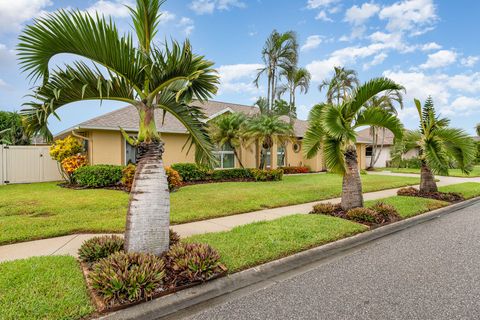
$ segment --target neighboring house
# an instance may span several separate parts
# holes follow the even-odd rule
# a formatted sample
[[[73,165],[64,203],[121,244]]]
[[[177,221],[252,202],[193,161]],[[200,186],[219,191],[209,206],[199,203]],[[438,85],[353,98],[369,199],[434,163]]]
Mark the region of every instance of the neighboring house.
[[[391,160],[391,152],[394,142],[394,135],[390,130],[386,129],[384,130],[380,129],[377,133],[378,137],[377,139],[377,143],[380,147],[383,141],[383,147],[381,150],[379,156],[377,153],[378,159],[374,166],[376,168],[382,168],[387,167],[388,162]],[[373,153],[373,147],[371,143],[368,143],[365,149],[365,154],[366,166],[369,167],[371,162],[371,158]],[[358,132],[358,137],[363,140],[373,141],[370,128],[366,128]],[[409,159],[414,157],[418,157],[419,152],[418,148],[407,152],[403,157],[405,159]]]
[[[88,153],[89,163],[94,164],[107,164],[124,165],[130,162],[135,162],[135,149],[125,140],[120,131],[120,127],[132,136],[136,135],[138,131],[138,113],[134,106],[128,106],[81,123],[56,135],[55,139],[64,137],[68,135],[72,135],[84,140],[85,147]],[[162,125],[162,111],[160,110],[155,114],[157,127],[165,144],[165,151],[163,159],[166,166],[176,163],[185,162],[194,162],[194,148],[187,153],[188,146],[184,147],[187,140],[188,134],[184,126],[168,112]],[[297,139],[295,143],[289,143],[284,147],[275,145],[272,149],[276,151],[267,161],[267,167],[276,168],[282,166],[308,166],[314,171],[321,171],[325,170],[324,162],[320,153],[312,159],[305,159],[302,154],[302,140],[308,125],[306,121],[294,120],[294,129]],[[259,108],[249,106],[213,101],[208,101],[202,105],[197,102],[193,102],[202,106],[209,120],[228,112],[241,112],[248,115],[259,113]],[[242,147],[238,152],[244,166],[251,168],[258,167],[260,160],[260,147],[254,142],[249,148]],[[235,158],[231,146],[223,146],[216,151],[219,161],[219,168],[240,168],[239,163]],[[370,140],[358,139],[357,150],[359,157],[359,164],[362,169],[366,167],[365,154],[365,147]]]

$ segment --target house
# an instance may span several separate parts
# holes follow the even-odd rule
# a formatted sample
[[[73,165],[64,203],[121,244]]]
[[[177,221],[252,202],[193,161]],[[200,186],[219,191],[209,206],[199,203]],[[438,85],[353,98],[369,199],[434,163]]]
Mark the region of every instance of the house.
[[[134,106],[128,106],[89,120],[61,132],[54,137],[58,139],[70,135],[83,139],[88,155],[89,163],[94,164],[107,164],[124,165],[130,162],[135,162],[135,149],[125,140],[120,131],[120,127],[133,137],[137,134],[139,120],[137,111]],[[163,114],[160,110],[155,115],[156,124],[165,144],[165,151],[163,159],[166,166],[182,162],[194,162],[194,151],[187,152],[188,148],[184,148],[188,133],[183,125],[174,117],[167,113],[164,122],[162,123]],[[267,167],[274,168],[285,166],[308,166],[314,171],[321,171],[325,170],[324,162],[320,153],[312,159],[306,159],[302,153],[302,140],[307,128],[308,122],[300,120],[294,120],[294,129],[296,137],[296,143],[288,143],[285,147],[275,145],[272,149],[276,152],[267,159]],[[228,112],[239,112],[249,115],[253,115],[260,111],[257,107],[214,101],[209,101],[202,104],[198,102],[192,102],[203,108],[209,120]],[[237,152],[244,166],[251,168],[258,167],[260,160],[260,146],[253,144],[248,147],[243,147]],[[234,158],[233,149],[229,146],[224,146],[215,151],[219,161],[219,168],[240,168],[240,163]],[[359,166],[364,169],[366,165],[365,156],[365,149],[370,140],[359,139],[357,146],[357,152],[359,156]]]
[[[388,162],[391,160],[391,151],[394,144],[394,135],[390,130],[386,129],[384,130],[380,129],[377,133],[377,145],[379,146],[383,145],[384,146],[380,149],[380,153],[374,156],[378,158],[373,167],[378,168],[382,168],[387,167]],[[365,154],[366,166],[370,167],[371,160],[373,152],[373,147],[372,143],[373,139],[370,128],[366,128],[362,130],[357,132],[358,138],[363,141],[371,141],[366,146],[365,150]],[[414,157],[418,157],[419,152],[418,148],[407,152],[403,157],[405,159],[409,159]]]

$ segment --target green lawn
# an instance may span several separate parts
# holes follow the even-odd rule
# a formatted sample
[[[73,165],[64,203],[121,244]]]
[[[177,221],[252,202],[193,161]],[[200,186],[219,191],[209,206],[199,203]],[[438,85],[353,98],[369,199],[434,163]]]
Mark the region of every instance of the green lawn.
[[[79,319],[92,313],[94,309],[89,298],[83,276],[77,261],[73,257],[63,256],[50,256],[46,257],[39,257],[0,263],[0,319],[4,320],[61,319]]]
[[[372,206],[375,202],[381,201],[391,205],[395,207],[402,218],[406,218],[410,217],[429,211],[443,207],[449,205],[449,203],[432,199],[422,198],[418,197],[396,196],[385,198],[378,200],[365,201],[366,206]]]
[[[460,169],[450,169],[449,172],[449,176],[462,177],[480,177],[480,166],[475,166],[472,171],[469,175],[462,173]],[[420,169],[410,168],[383,168],[382,171],[389,171],[397,173],[414,173],[418,174],[420,173]]]
[[[258,222],[237,227],[230,231],[198,235],[187,238],[183,241],[207,243],[219,251],[222,261],[228,268],[231,273],[296,253],[325,243],[334,241],[367,230],[365,226],[343,219],[322,215],[305,215],[299,214],[268,221]]]
[[[464,183],[452,185],[441,187],[439,187],[439,191],[446,192],[455,192],[460,193],[467,199],[469,199],[475,197],[480,196],[480,183],[471,182],[467,182],[465,183]]]
[[[75,190],[58,187],[55,183],[37,183],[39,184],[9,185],[0,187],[0,244],[4,244],[82,232],[124,232],[125,216],[128,199],[128,194],[120,191],[96,189],[84,190]],[[339,196],[341,191],[341,177],[333,174],[315,174],[311,175],[285,176],[283,181],[275,182],[240,182],[205,184],[184,187],[171,195],[171,222],[175,224],[257,210],[302,203]],[[384,176],[376,175],[363,175],[364,192],[367,192],[419,183],[418,178]]]

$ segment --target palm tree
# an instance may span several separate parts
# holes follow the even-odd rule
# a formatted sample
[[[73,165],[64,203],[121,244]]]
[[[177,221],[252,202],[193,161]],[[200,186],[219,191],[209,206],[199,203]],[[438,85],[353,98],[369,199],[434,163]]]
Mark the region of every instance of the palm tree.
[[[280,33],[275,30],[273,30],[266,41],[262,53],[262,59],[266,67],[260,69],[254,82],[258,88],[260,78],[263,74],[267,74],[267,103],[269,108],[272,108],[275,100],[276,94],[277,81],[279,76],[279,70],[286,70],[289,66],[296,65],[298,58],[298,47],[296,35],[293,31],[288,31],[284,33]]]
[[[16,112],[0,111],[0,144],[19,145],[26,145],[30,144],[31,140],[31,136],[26,132],[24,127],[22,123],[22,119],[20,115]]]
[[[30,131],[52,137],[47,125],[49,115],[57,115],[57,109],[71,103],[87,100],[111,100],[130,104],[136,107],[140,119],[138,137],[134,141],[124,134],[129,142],[135,143],[139,150],[139,160],[131,193],[127,216],[125,239],[125,249],[130,252],[147,252],[159,255],[169,248],[169,224],[170,202],[167,180],[162,160],[164,147],[155,122],[155,111],[168,112],[178,119],[188,130],[190,147],[195,146],[195,160],[200,163],[214,162],[213,150],[204,121],[205,116],[201,108],[190,105],[192,98],[204,102],[217,91],[218,78],[211,62],[193,53],[188,40],[181,45],[175,42],[160,48],[153,43],[161,16],[160,7],[165,1],[159,0],[136,0],[136,9],[130,8],[132,20],[138,42],[135,47],[132,34],[121,35],[112,20],[78,11],[58,11],[37,19],[33,25],[27,26],[19,38],[18,53],[22,70],[28,73],[29,78],[40,83],[33,91],[32,102],[26,103],[27,107],[22,113]],[[49,70],[51,58],[64,52],[81,58],[71,63]]]
[[[307,158],[313,158],[321,149],[328,169],[343,176],[341,207],[345,210],[363,206],[362,186],[358,166],[356,147],[357,134],[356,129],[363,126],[375,126],[388,129],[393,132],[397,138],[402,136],[403,126],[397,117],[379,107],[367,107],[367,103],[376,95],[389,90],[400,90],[404,88],[387,78],[375,78],[355,89],[350,97],[344,100],[339,105],[324,103],[314,106],[309,115],[309,125],[303,141],[304,153]]]
[[[452,128],[448,127],[449,123],[449,119],[437,117],[432,100],[430,96],[426,101],[423,107],[418,99],[414,100],[420,121],[420,129],[415,131],[408,131],[405,135],[404,139],[400,142],[401,146],[399,149],[405,153],[416,148],[420,148],[421,171],[420,192],[434,192],[438,191],[434,176],[434,172],[443,175],[448,175],[450,159],[454,159],[458,167],[465,173],[471,172],[471,164],[475,157],[476,151],[473,139],[469,137],[467,133],[460,129]]]
[[[368,107],[377,107],[381,108],[390,113],[394,115],[398,115],[397,110],[395,104],[399,105],[400,109],[403,109],[403,101],[402,92],[397,90],[388,90],[385,94],[378,96],[373,97],[368,104]],[[369,167],[373,168],[375,164],[378,160],[381,154],[384,145],[385,135],[385,128],[378,128],[374,126],[370,126],[370,134],[372,137],[372,153]],[[381,141],[379,144],[379,131],[381,131]]]
[[[299,89],[301,93],[307,93],[308,91],[311,79],[311,75],[309,71],[304,68],[298,68],[295,66],[290,66],[288,69],[280,71],[280,76],[285,77],[287,81],[287,83],[279,87],[278,92],[279,96],[286,92],[290,93],[289,94],[289,104],[293,110],[289,113],[296,115],[296,90]]]
[[[335,99],[338,106],[341,100],[344,102],[347,100],[355,88],[359,86],[358,76],[355,70],[350,69],[346,69],[343,67],[334,67],[334,76],[329,80],[324,80],[319,86],[319,90],[322,91],[325,87],[327,90],[327,103],[331,105]]]
[[[480,123],[478,123],[475,128],[477,136],[480,136]]]
[[[211,141],[220,147],[226,144],[232,146],[235,158],[237,159],[241,167],[244,168],[244,165],[242,163],[237,151],[241,147],[242,143],[242,134],[243,128],[247,119],[245,115],[241,113],[229,113],[220,116],[215,119],[211,122],[209,126],[209,130]]]
[[[279,115],[269,114],[258,114],[247,121],[244,132],[244,135],[246,139],[246,146],[250,145],[256,141],[261,147],[260,161],[259,168],[265,170],[267,154],[272,148],[275,143],[278,145],[284,145],[289,141],[293,140],[294,132],[292,125],[282,120]]]

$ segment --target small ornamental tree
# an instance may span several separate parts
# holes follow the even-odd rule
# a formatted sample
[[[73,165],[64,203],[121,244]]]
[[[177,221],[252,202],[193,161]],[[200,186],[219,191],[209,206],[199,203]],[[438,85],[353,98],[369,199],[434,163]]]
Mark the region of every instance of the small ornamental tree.
[[[86,165],[86,157],[82,156],[83,148],[79,140],[72,136],[67,136],[66,138],[62,139],[55,140],[51,146],[49,151],[51,158],[57,161],[59,165],[59,169],[64,179],[72,183],[71,179],[73,172],[77,169],[85,165]]]

